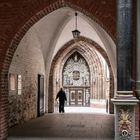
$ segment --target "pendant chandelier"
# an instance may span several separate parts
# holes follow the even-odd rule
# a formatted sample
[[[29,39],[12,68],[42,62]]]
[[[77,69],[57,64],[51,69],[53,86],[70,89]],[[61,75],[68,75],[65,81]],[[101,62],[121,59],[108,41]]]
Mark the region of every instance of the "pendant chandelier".
[[[77,15],[78,15],[76,11],[75,14],[75,30],[72,31],[73,36],[74,38],[78,38],[80,36],[80,32],[81,31],[77,30]]]

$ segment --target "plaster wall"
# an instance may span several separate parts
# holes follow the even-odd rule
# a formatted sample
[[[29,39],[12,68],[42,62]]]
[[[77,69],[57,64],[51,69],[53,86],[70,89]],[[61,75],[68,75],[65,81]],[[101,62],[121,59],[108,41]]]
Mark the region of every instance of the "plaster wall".
[[[9,73],[9,74],[13,74],[15,75],[16,85],[16,89],[11,91],[9,86],[9,125],[10,127],[16,124],[25,122],[26,121],[37,117],[37,99],[38,87],[38,83],[37,78],[38,74],[42,74],[45,75],[45,71],[44,62],[41,50],[40,49],[40,42],[39,42],[35,32],[33,29],[31,31],[30,29],[21,41],[15,53],[10,66]],[[21,75],[22,83],[21,81],[22,87],[22,91],[21,95],[18,95],[17,86],[17,75]]]

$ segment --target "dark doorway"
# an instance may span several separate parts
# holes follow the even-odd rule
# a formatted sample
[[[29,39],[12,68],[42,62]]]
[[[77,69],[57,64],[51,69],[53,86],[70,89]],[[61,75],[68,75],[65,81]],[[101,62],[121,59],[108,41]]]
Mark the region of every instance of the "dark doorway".
[[[38,100],[37,107],[38,105],[37,110],[37,115],[38,117],[44,115],[44,75],[42,75],[38,74]]]

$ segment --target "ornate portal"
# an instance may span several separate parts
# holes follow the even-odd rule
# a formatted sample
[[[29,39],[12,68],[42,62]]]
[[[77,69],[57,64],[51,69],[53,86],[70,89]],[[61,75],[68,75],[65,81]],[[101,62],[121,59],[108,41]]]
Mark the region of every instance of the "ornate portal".
[[[76,52],[72,54],[70,58],[66,61],[63,71],[63,86],[89,86],[90,82],[90,77],[89,68],[86,61],[85,60],[78,52]]]
[[[86,61],[82,55],[76,51],[66,60],[65,65],[64,65],[62,74],[63,80],[63,86],[67,94],[67,96],[68,100],[67,105],[81,106],[85,106],[90,104],[90,72],[89,67]]]

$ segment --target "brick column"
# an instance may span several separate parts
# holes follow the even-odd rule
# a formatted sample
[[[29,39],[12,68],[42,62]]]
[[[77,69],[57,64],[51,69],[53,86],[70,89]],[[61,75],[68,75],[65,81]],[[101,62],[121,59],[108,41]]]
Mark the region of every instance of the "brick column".
[[[6,140],[8,133],[8,83],[7,79],[8,79],[7,71],[6,71],[2,73],[1,72],[0,83],[0,140]]]

